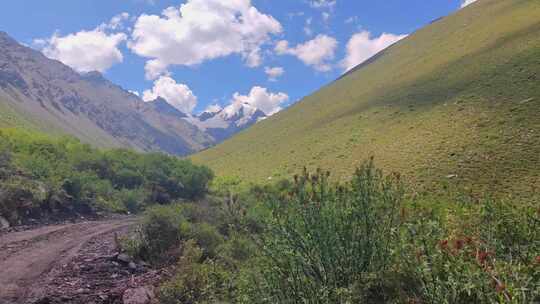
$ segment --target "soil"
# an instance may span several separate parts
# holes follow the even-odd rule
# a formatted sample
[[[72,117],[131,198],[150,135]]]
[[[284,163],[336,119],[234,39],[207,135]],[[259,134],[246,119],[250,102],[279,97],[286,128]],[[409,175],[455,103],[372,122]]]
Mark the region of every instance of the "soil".
[[[117,237],[131,233],[138,222],[135,218],[124,218],[112,220],[84,222],[41,227],[35,229],[8,233],[0,235],[0,304],[53,303],[122,303],[122,295],[127,288],[150,287],[156,284],[162,276],[162,271],[153,270],[141,263],[129,265],[118,260]]]

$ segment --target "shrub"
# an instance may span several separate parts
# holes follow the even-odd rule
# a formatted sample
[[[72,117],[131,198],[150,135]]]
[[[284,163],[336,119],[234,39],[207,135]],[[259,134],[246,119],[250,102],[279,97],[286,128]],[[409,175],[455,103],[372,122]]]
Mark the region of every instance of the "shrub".
[[[540,250],[540,220],[537,208],[531,207],[510,205],[499,202],[488,202],[480,204],[461,207],[454,206],[445,217],[427,214],[420,209],[414,209],[415,216],[406,224],[407,230],[401,248],[403,253],[402,259],[407,265],[403,271],[411,273],[417,278],[420,284],[420,289],[416,296],[421,301],[427,303],[533,303],[540,300],[540,262],[537,261]]]
[[[395,232],[399,222],[398,217],[403,194],[402,186],[397,176],[386,177],[369,162],[358,169],[351,183],[345,186],[333,187],[328,181],[329,174],[320,172],[313,175],[307,173],[295,179],[294,187],[290,193],[279,197],[272,195],[266,198],[272,214],[267,223],[266,231],[259,242],[263,257],[259,265],[263,283],[257,300],[272,303],[344,303],[351,297],[350,292],[354,285],[367,283],[391,265],[391,244],[395,238]]]
[[[136,247],[132,250],[134,255],[142,259],[155,263],[163,263],[169,261],[175,261],[176,257],[170,251],[178,249],[181,241],[187,239],[188,234],[191,230],[189,223],[185,219],[182,215],[180,205],[170,205],[168,206],[158,206],[150,208],[144,213],[143,220],[136,239],[136,244],[130,244],[130,247]]]
[[[119,191],[116,198],[123,206],[127,210],[132,213],[137,213],[144,210],[146,206],[146,202],[148,195],[144,189],[139,189],[131,190],[123,189]]]
[[[49,190],[50,197],[43,200],[39,200],[34,203],[43,206],[45,210],[51,209],[49,205],[57,205],[74,214],[81,213],[93,213],[97,211],[136,212],[144,210],[146,204],[167,204],[182,199],[195,199],[205,195],[213,174],[207,167],[194,165],[190,161],[159,153],[142,154],[125,149],[118,149],[105,151],[96,149],[73,138],[68,137],[56,138],[39,133],[14,129],[0,129],[0,183],[8,183],[11,176],[15,176],[19,179],[46,185]]]
[[[193,224],[189,237],[195,241],[200,246],[203,251],[204,257],[208,257],[212,258],[216,256],[216,250],[223,242],[223,236],[218,232],[217,228],[207,223],[199,223],[197,224]]]
[[[203,261],[203,250],[197,246],[195,240],[190,240],[185,243],[183,253],[177,265],[176,274],[172,279],[161,286],[159,290],[159,297],[160,303],[169,304],[215,303],[225,303],[234,296],[231,293],[231,287],[234,283],[232,276],[222,265],[212,260],[207,260]]]

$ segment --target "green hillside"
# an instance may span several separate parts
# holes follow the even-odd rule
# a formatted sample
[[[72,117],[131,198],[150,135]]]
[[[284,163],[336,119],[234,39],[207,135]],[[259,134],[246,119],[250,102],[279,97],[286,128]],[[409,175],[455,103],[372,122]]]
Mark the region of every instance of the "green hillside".
[[[440,189],[441,185],[474,193],[509,193],[529,197],[540,180],[540,1],[522,0],[480,0],[474,4],[420,30],[385,51],[375,59],[284,111],[262,122],[218,146],[193,156],[196,162],[208,165],[219,175],[237,176],[250,181],[259,182],[288,176],[300,171],[303,166],[332,169],[335,178],[347,179],[356,166],[372,155],[381,168],[402,172],[418,191]]]

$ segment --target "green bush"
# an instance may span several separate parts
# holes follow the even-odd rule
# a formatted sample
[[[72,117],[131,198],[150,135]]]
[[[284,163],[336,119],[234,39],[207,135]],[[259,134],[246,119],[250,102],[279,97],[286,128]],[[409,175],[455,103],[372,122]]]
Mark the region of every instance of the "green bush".
[[[443,217],[424,212],[420,209],[414,209],[414,216],[407,224],[401,249],[403,254],[401,260],[407,262],[404,271],[412,274],[420,282],[420,289],[416,297],[424,303],[533,303],[540,301],[540,263],[538,255],[540,251],[540,215],[537,208],[529,206],[518,206],[489,201],[478,205],[456,206]]]
[[[174,251],[179,249],[182,240],[186,240],[191,230],[190,224],[186,221],[181,212],[181,206],[177,205],[171,205],[167,206],[158,206],[150,208],[144,213],[142,222],[136,240],[136,244],[130,244],[133,255],[147,261],[155,263],[161,263],[173,261],[177,258]]]
[[[381,273],[388,269],[391,264],[392,245],[399,222],[398,218],[403,192],[399,178],[395,176],[385,177],[370,162],[358,169],[351,183],[345,186],[333,187],[328,181],[329,174],[320,172],[313,175],[306,173],[296,178],[292,191],[279,197],[272,195],[266,198],[273,215],[268,219],[266,230],[259,242],[263,257],[260,263],[260,270],[263,283],[259,290],[258,301],[272,303],[344,303],[350,299],[350,290],[357,284],[365,284]]]
[[[212,260],[203,260],[203,250],[197,246],[195,240],[190,240],[185,243],[182,257],[177,264],[176,274],[172,279],[161,286],[159,290],[159,297],[160,303],[167,304],[184,304],[207,303],[228,303],[234,296],[232,292],[234,284],[234,279],[230,272],[220,264]]]
[[[39,133],[14,129],[0,129],[0,183],[7,183],[8,178],[14,176],[29,183],[35,182],[45,185],[50,194],[43,200],[34,202],[46,212],[53,204],[75,213],[93,213],[97,211],[136,212],[144,210],[147,205],[171,203],[181,199],[197,199],[204,196],[213,177],[213,173],[207,167],[194,165],[191,161],[159,153],[142,154],[125,149],[102,151],[81,143],[76,139],[68,137],[55,138]],[[7,210],[7,206],[14,206],[5,203],[6,213],[17,213],[17,210]],[[18,215],[24,218],[28,217],[27,213]]]
[[[195,240],[197,244],[203,251],[204,257],[208,257],[212,258],[217,255],[217,248],[222,244],[224,240],[222,235],[218,232],[217,228],[207,223],[199,223],[191,225],[191,231],[188,238]]]

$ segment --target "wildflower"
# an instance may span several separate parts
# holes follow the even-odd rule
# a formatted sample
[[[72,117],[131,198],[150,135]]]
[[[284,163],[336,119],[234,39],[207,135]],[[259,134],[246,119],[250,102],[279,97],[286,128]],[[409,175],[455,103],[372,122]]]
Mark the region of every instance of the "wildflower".
[[[441,250],[447,250],[448,248],[448,240],[443,240],[439,242],[439,246]]]
[[[459,250],[463,249],[464,245],[464,241],[462,239],[458,239],[454,241],[454,248],[459,251]]]
[[[491,253],[487,251],[479,251],[477,254],[477,260],[479,264],[484,265],[488,258],[492,256],[492,253]]]

